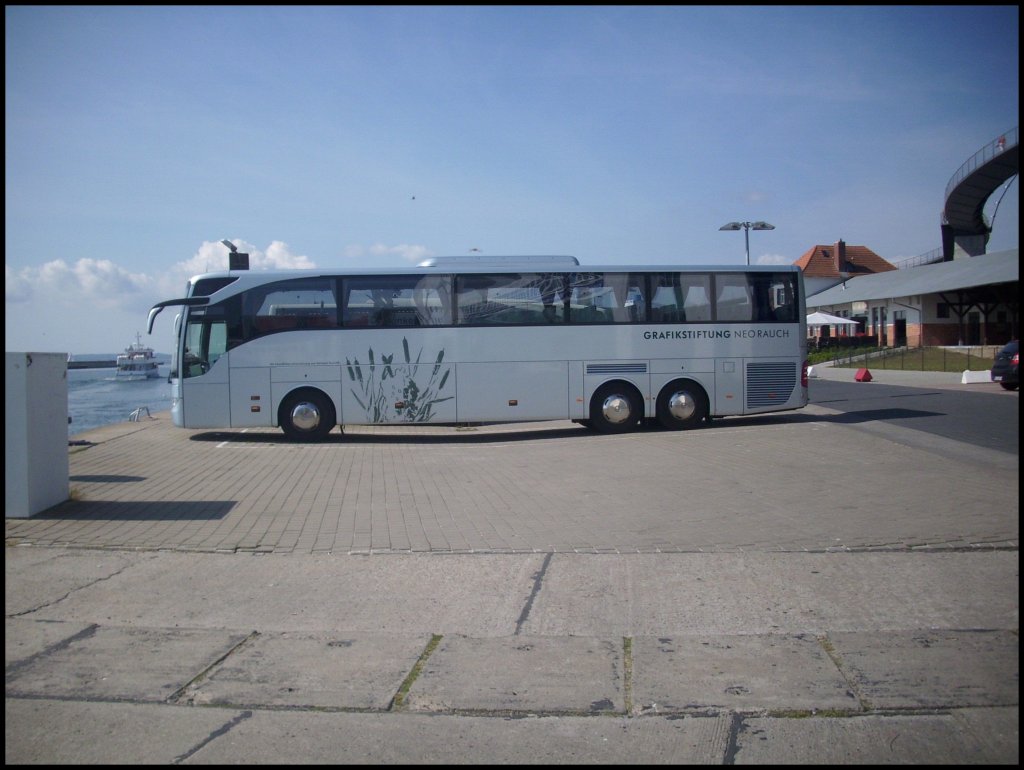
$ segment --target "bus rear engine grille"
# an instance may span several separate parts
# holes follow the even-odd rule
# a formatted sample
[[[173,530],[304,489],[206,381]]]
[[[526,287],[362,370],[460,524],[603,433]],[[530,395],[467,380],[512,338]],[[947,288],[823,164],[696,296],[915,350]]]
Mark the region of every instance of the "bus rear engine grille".
[[[789,400],[797,381],[797,367],[795,363],[786,362],[776,363],[752,363],[747,365],[746,404],[747,409],[783,405]]]

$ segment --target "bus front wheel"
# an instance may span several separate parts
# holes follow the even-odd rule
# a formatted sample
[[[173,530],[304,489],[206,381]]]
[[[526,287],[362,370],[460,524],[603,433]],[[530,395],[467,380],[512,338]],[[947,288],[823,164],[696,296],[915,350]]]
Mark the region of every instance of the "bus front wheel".
[[[323,440],[335,426],[335,415],[332,402],[320,391],[306,390],[291,394],[282,402],[279,413],[279,423],[286,437],[294,441],[310,442]]]
[[[591,400],[590,419],[590,428],[605,433],[620,433],[636,428],[643,417],[643,408],[641,396],[632,386],[616,383],[609,383],[596,390]]]
[[[709,410],[707,396],[700,386],[690,380],[680,380],[670,383],[662,389],[656,403],[656,418],[662,426],[671,430],[682,430],[698,426],[707,418]]]

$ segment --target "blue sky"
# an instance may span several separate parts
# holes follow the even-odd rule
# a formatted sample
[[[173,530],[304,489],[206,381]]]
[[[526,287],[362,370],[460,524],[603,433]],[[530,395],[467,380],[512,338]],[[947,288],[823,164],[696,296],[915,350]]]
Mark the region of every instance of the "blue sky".
[[[253,267],[405,266],[434,255],[572,254],[586,264],[743,264],[744,232],[720,232],[724,222],[766,220],[777,229],[750,233],[751,262],[792,263],[811,247],[843,239],[895,262],[938,248],[945,186],[961,164],[1019,120],[1019,10],[1017,6],[591,7],[52,7],[6,6],[5,346],[16,351],[116,352],[136,339],[152,303],[181,295],[188,275],[227,266],[226,237],[251,252]],[[1018,184],[990,197],[985,213],[996,216],[989,251],[1018,247]],[[170,318],[164,313],[149,341],[159,350],[170,349]]]

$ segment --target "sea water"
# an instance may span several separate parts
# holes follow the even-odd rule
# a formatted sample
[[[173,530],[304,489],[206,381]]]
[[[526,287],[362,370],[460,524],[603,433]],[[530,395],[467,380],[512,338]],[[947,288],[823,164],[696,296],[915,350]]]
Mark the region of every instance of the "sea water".
[[[101,426],[128,421],[135,410],[143,408],[142,415],[145,420],[145,408],[151,415],[171,409],[171,387],[168,382],[169,364],[160,364],[159,369],[160,377],[138,380],[116,380],[114,368],[76,369],[67,370],[68,412],[71,421],[68,426],[68,435],[72,436]]]

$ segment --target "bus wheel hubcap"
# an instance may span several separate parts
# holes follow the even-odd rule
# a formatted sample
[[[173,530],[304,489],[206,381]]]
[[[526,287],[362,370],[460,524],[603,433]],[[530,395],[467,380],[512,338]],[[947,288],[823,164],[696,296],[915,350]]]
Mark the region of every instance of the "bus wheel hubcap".
[[[315,406],[307,402],[303,402],[295,406],[291,414],[291,419],[294,426],[299,429],[308,431],[316,428],[320,421],[320,416]]]
[[[604,417],[609,423],[618,425],[627,422],[631,416],[631,410],[629,400],[620,395],[612,395],[605,399],[602,406],[602,413]]]
[[[686,391],[674,393],[668,401],[668,410],[672,417],[678,420],[685,420],[689,419],[694,415],[696,408],[694,400]]]

